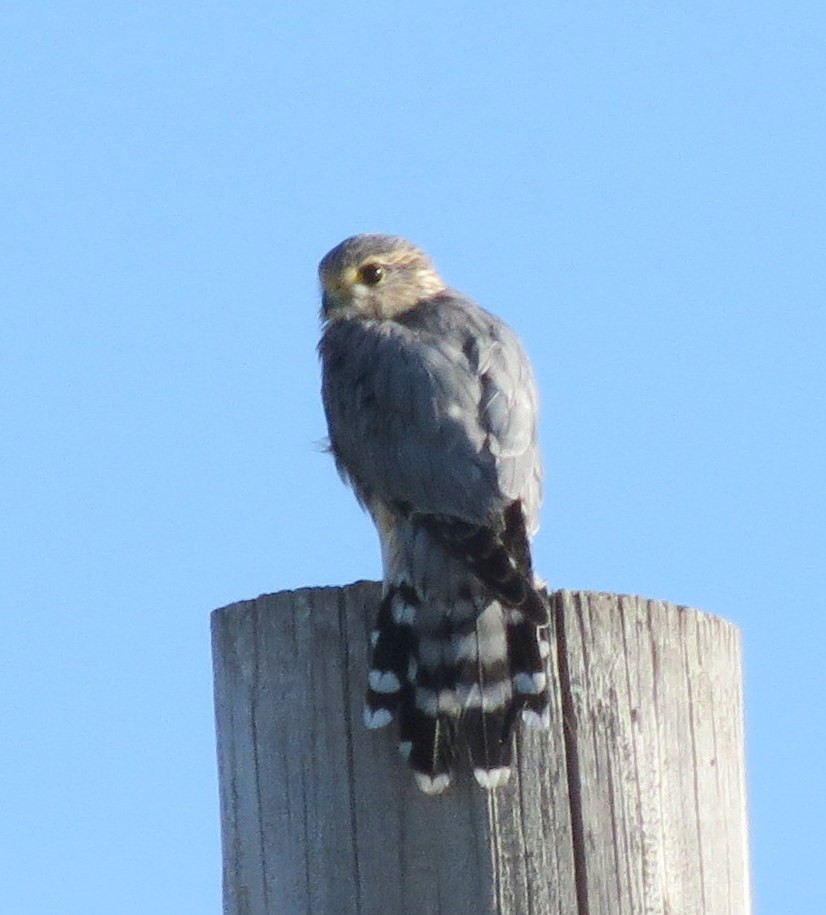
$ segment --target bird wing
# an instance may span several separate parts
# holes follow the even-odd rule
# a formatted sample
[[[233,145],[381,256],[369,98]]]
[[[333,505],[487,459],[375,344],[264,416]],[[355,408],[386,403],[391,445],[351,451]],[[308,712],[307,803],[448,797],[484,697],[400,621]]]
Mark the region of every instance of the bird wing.
[[[536,437],[537,393],[530,366],[516,335],[503,323],[459,294],[447,293],[425,301],[393,321],[341,320],[328,324],[319,346],[323,370],[322,394],[330,431],[331,447],[340,469],[349,478],[362,501],[369,504],[375,499],[403,510],[452,516],[474,524],[489,524],[515,499],[522,499],[529,530],[535,529],[540,497],[540,468]]]

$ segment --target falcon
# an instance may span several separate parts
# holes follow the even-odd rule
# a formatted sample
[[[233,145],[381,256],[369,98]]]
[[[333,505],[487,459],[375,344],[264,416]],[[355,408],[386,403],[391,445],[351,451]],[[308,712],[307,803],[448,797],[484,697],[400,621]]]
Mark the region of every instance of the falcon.
[[[546,670],[548,606],[547,591],[532,570],[530,542],[538,527],[542,472],[537,442],[537,391],[530,364],[516,335],[504,322],[445,284],[426,253],[397,235],[365,234],[347,238],[320,261],[322,395],[329,431],[330,449],[339,470],[373,520],[380,538],[384,586],[374,629],[364,716],[367,727],[380,728],[397,719],[400,750],[412,769],[419,787],[428,794],[441,794],[460,765],[468,765],[483,788],[501,787],[509,778],[514,725],[519,717],[532,727],[548,727],[549,714]]]

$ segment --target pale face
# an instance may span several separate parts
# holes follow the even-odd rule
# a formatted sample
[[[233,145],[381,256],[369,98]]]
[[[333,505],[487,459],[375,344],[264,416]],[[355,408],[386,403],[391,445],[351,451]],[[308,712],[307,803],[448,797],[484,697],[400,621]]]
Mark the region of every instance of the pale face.
[[[444,289],[445,285],[425,253],[402,238],[382,235],[360,235],[346,240],[327,254],[321,262],[319,272],[322,288],[322,319],[326,321],[357,317],[385,319],[394,317]]]

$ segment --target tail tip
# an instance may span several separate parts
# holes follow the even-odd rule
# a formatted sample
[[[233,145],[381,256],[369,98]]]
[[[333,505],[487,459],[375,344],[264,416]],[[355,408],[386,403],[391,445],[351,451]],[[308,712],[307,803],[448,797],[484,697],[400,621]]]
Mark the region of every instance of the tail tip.
[[[550,727],[550,709],[546,707],[540,711],[530,708],[523,708],[521,711],[521,718],[527,727],[537,730],[548,730]]]
[[[442,773],[435,775],[430,775],[424,772],[414,771],[414,775],[417,785],[422,792],[428,795],[439,795],[447,788],[450,783],[450,776],[446,773]]]
[[[504,785],[509,781],[511,770],[509,766],[502,766],[488,769],[482,768],[474,768],[474,776],[478,784],[483,788],[487,790],[492,790],[500,787]]]

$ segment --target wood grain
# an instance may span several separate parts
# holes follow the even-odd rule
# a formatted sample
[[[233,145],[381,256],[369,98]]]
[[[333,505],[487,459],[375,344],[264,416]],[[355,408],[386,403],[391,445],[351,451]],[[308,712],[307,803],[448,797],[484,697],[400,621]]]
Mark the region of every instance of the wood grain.
[[[361,582],[346,588],[317,588],[267,595],[213,613],[213,646],[224,865],[224,904],[227,915],[494,915],[616,915],[645,913],[746,915],[749,911],[739,639],[736,629],[725,621],[669,604],[590,592],[556,592],[550,670],[553,726],[548,733],[523,732],[517,741],[515,773],[509,786],[489,795],[465,777],[438,798],[419,793],[397,751],[393,730],[367,731],[361,719],[369,634],[379,595],[377,583]]]

